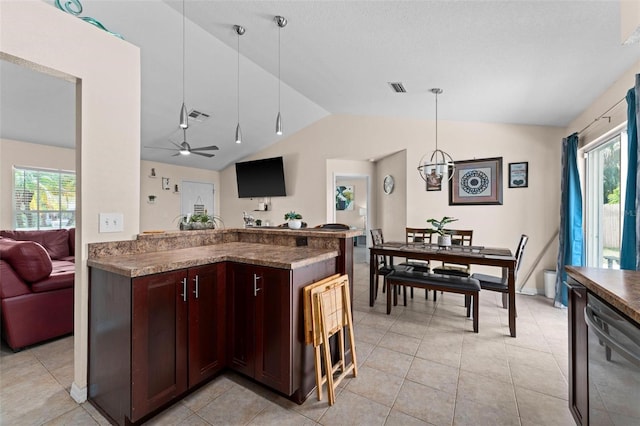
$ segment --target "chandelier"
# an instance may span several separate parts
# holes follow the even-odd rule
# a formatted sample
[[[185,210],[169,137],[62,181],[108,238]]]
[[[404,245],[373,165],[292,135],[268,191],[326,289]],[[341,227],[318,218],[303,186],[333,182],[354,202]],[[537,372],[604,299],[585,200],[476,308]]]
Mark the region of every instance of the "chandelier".
[[[452,178],[454,167],[454,162],[451,156],[446,152],[438,148],[438,95],[443,93],[443,90],[439,88],[433,88],[429,90],[435,95],[435,150],[424,155],[421,159],[417,169],[422,179],[426,182],[441,182],[444,175],[450,169],[448,180]]]

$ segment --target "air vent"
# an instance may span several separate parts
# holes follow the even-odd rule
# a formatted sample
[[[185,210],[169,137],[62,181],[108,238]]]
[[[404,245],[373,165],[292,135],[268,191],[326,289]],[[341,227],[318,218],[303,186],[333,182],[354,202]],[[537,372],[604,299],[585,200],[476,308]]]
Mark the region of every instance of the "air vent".
[[[198,122],[202,122],[205,121],[210,118],[210,115],[206,113],[193,109],[193,110],[189,111],[188,115],[189,119],[192,119]]]
[[[406,93],[406,90],[401,82],[388,82],[388,83],[394,92],[399,93]]]

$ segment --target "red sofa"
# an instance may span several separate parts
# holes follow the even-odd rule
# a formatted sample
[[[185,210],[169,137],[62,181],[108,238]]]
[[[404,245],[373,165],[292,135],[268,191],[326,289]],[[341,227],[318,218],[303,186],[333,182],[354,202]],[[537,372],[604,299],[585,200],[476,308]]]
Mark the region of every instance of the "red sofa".
[[[4,230],[0,231],[0,305],[2,325],[2,336],[9,346],[14,350],[73,332],[73,314],[75,259],[75,229],[65,229],[30,231],[18,231]]]

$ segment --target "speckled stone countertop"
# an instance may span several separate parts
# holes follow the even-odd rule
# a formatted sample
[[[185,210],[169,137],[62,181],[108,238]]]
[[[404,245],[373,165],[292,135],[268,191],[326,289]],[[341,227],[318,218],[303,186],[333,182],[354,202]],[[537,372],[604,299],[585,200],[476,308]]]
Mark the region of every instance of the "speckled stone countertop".
[[[88,259],[88,266],[97,268],[129,277],[136,277],[153,274],[224,261],[231,261],[263,266],[287,269],[295,269],[321,261],[337,257],[339,251],[304,247],[290,247],[251,243],[232,242],[171,250],[103,257]]]
[[[580,267],[566,266],[567,274],[586,287],[590,291],[598,296],[640,324],[640,271],[618,270]]]

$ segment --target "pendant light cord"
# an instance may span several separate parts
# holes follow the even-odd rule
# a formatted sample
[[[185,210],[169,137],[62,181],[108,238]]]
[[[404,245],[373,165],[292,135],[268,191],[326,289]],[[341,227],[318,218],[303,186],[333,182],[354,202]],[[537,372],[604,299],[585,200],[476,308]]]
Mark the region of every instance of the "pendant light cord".
[[[438,92],[436,92],[435,95],[435,137],[436,153],[438,149]]]
[[[239,126],[240,118],[240,99],[239,95],[240,85],[240,76],[239,72],[240,62],[240,34],[241,33],[237,32],[237,112],[238,124]]]
[[[279,81],[278,88],[278,110],[280,113],[281,109],[281,30],[282,28],[279,24],[278,29],[278,83]]]
[[[185,0],[182,0],[182,13],[183,17],[182,21],[182,100],[184,105],[185,97]]]

